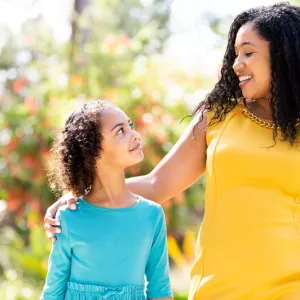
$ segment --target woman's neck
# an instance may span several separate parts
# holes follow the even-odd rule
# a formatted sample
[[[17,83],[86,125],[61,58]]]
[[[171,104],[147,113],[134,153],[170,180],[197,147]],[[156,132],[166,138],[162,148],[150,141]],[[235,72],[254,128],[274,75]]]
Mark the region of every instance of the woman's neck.
[[[88,194],[84,196],[85,200],[95,205],[103,207],[114,208],[130,206],[136,203],[137,199],[135,195],[130,192],[127,188],[125,183],[125,179],[124,170],[107,170],[101,169],[101,174],[97,174],[93,183],[91,190]]]
[[[246,102],[246,106],[248,110],[256,116],[260,118],[268,120],[272,120],[272,115],[270,106],[269,101],[268,99],[247,99]]]

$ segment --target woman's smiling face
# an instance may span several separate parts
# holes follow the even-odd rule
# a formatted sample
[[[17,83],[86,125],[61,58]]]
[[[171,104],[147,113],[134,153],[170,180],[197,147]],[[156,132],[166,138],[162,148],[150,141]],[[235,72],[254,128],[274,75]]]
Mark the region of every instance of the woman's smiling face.
[[[235,46],[236,58],[233,67],[235,74],[239,77],[240,85],[244,97],[250,99],[269,99],[270,97],[271,68],[270,57],[269,42],[261,38],[253,27],[253,23],[249,22],[242,26],[239,30],[236,37]]]

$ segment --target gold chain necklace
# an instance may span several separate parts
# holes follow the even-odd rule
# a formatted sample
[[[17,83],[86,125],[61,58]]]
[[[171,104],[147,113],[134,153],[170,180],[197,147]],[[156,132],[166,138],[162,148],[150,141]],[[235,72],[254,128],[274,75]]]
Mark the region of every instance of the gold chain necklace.
[[[243,109],[243,114],[245,115],[253,121],[259,125],[263,126],[264,127],[274,129],[275,127],[276,126],[272,123],[262,119],[258,117],[246,109]],[[278,127],[277,129],[279,129]]]
[[[268,128],[274,129],[275,128],[275,124],[262,119],[258,117],[246,109],[243,109],[243,114],[245,115],[257,124],[262,126]],[[294,125],[298,126],[300,124],[300,120],[298,120],[298,122]],[[279,125],[277,128],[278,129],[280,129]]]

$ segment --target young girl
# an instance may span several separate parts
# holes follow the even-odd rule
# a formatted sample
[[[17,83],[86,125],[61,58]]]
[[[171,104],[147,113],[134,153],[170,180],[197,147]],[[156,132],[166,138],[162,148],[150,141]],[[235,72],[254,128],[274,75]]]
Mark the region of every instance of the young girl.
[[[48,274],[41,299],[96,300],[118,300],[173,299],[170,283],[166,237],[166,226],[162,207],[130,192],[126,187],[124,172],[126,168],[142,161],[143,155],[141,137],[134,129],[133,124],[124,112],[109,102],[99,100],[86,103],[70,115],[61,134],[57,139],[53,149],[53,168],[50,174],[50,183],[52,188],[70,191],[79,198],[77,202],[78,209],[73,211],[64,206],[60,208],[57,214],[62,230],[50,253]],[[148,283],[145,290],[144,281],[145,275]]]

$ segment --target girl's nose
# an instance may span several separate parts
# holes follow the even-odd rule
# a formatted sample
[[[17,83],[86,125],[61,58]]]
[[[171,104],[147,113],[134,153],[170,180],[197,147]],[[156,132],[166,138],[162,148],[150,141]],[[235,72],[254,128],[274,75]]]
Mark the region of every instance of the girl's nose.
[[[135,130],[133,130],[132,133],[132,139],[134,140],[138,139],[141,140],[141,137],[139,133]]]

